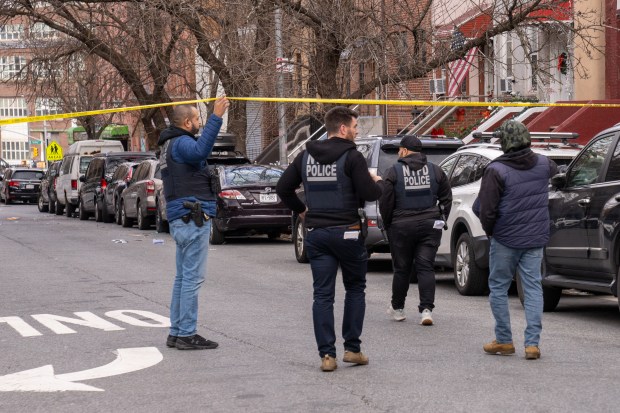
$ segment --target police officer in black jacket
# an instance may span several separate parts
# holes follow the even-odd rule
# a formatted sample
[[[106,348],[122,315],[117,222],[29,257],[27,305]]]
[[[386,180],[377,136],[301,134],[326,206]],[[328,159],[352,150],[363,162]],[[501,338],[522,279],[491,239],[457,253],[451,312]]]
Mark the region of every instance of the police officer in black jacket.
[[[388,312],[396,321],[403,321],[406,317],[404,310],[407,293],[409,288],[411,272],[414,267],[418,277],[420,324],[425,325],[433,325],[432,312],[434,307],[435,285],[434,263],[437,250],[440,243],[442,230],[449,215],[452,201],[452,193],[447,177],[441,168],[427,161],[426,157],[422,152],[422,143],[416,136],[406,136],[401,141],[399,151],[399,160],[384,173],[383,192],[380,202],[380,211],[384,224],[387,229],[394,270],[391,304],[388,308]]]
[[[299,154],[282,175],[275,190],[286,205],[303,218],[307,232],[304,242],[307,256],[312,269],[314,290],[313,317],[315,336],[322,361],[321,370],[332,371],[337,368],[333,308],[337,270],[340,265],[346,293],[342,328],[345,352],[343,362],[363,365],[368,364],[368,357],[362,353],[360,348],[365,309],[365,296],[367,261],[368,257],[364,244],[361,219],[358,209],[363,208],[364,202],[377,200],[381,194],[381,188],[376,182],[381,178],[369,172],[365,158],[356,148],[354,141],[357,135],[357,113],[345,107],[335,107],[325,114],[325,124],[328,140],[309,142],[306,150]],[[302,182],[304,186],[306,205],[297,197],[295,192]]]

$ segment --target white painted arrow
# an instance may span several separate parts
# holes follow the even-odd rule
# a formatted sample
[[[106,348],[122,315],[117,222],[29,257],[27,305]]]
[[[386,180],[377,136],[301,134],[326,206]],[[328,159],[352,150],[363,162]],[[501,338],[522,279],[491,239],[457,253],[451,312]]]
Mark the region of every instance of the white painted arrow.
[[[112,376],[136,371],[150,367],[158,363],[164,358],[156,347],[143,347],[141,348],[129,348],[116,350],[117,358],[109,364],[92,369],[58,375],[54,375],[53,365],[48,365],[3,376],[0,376],[0,392],[19,391],[24,392],[29,391],[40,392],[75,391],[105,391],[96,387],[74,382]]]

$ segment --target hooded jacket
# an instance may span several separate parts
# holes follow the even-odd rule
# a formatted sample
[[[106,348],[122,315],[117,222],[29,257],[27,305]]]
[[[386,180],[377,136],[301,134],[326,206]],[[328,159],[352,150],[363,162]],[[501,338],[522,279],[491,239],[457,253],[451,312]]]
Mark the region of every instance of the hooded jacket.
[[[357,151],[355,142],[338,137],[332,137],[326,140],[309,142],[306,146],[306,150],[302,151],[286,169],[277,184],[276,191],[284,203],[292,210],[297,213],[301,213],[306,210],[306,206],[297,196],[296,191],[302,183],[303,169],[303,161],[306,151],[320,164],[331,164],[335,162],[347,151],[347,155],[344,165],[344,174],[351,179],[354,192],[360,208],[364,206],[365,201],[375,201],[381,196],[381,187],[374,182],[369,173],[366,161],[362,154]],[[353,224],[360,221],[357,213],[326,214],[309,209],[305,217],[305,224],[307,228],[324,227]]]
[[[430,168],[433,168],[438,187],[437,197],[438,205],[422,210],[396,209],[395,196],[395,187],[397,183],[397,177],[394,168],[389,168],[386,172],[382,182],[380,181],[383,191],[379,205],[382,220],[386,229],[390,227],[394,221],[404,219],[427,220],[425,219],[445,219],[449,216],[452,202],[452,192],[446,175],[440,167],[427,161],[426,155],[422,153],[417,152],[399,159],[396,163],[404,163],[409,166],[412,170],[417,171],[421,169],[428,164]],[[443,208],[444,214],[443,218],[439,206]]]
[[[529,147],[517,151],[505,153],[488,164],[484,173],[478,198],[474,204],[473,210],[478,217],[487,236],[492,236],[503,245],[512,248],[534,248],[544,246],[548,240],[549,232],[548,191],[548,179],[557,173],[557,164],[543,155],[536,155]]]

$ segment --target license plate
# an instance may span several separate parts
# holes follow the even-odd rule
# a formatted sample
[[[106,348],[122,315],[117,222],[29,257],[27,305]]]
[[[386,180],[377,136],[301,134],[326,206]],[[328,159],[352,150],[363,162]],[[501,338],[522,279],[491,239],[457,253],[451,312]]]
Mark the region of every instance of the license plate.
[[[26,189],[34,189],[34,185],[32,184],[27,184],[26,187]]]
[[[259,198],[261,203],[277,203],[278,201],[277,194],[265,194],[261,193]]]

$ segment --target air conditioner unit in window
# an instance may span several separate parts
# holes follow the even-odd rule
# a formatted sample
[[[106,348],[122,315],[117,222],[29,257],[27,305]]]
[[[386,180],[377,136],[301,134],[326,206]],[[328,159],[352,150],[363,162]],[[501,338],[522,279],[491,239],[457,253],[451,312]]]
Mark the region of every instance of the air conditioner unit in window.
[[[429,85],[430,93],[435,94],[444,94],[446,93],[445,84],[445,79],[441,78],[443,79],[431,79],[429,83]]]
[[[500,92],[503,93],[511,93],[513,90],[513,85],[514,81],[513,77],[508,77],[504,79],[500,79]]]

